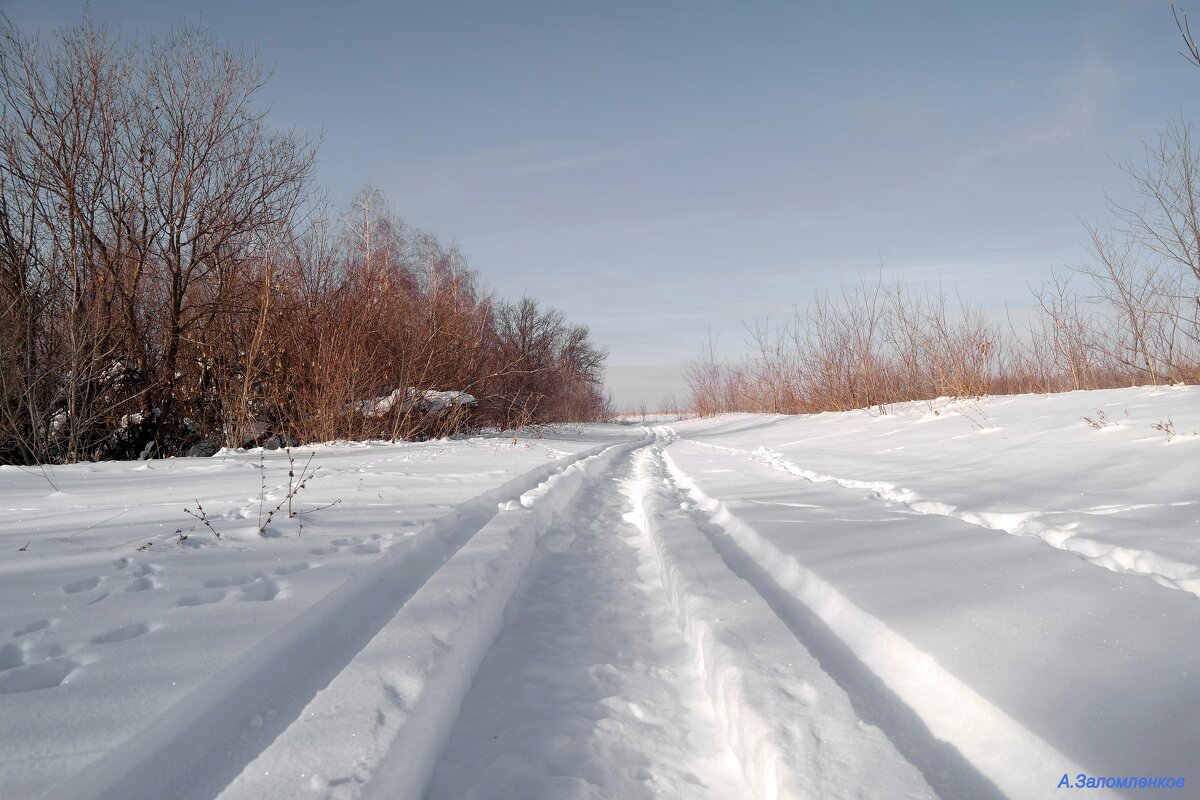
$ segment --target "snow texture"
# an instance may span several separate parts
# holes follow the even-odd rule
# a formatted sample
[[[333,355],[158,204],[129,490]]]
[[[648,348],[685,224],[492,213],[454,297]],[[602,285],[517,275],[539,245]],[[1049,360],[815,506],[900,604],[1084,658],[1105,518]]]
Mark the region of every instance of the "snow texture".
[[[804,416],[726,415],[714,419],[586,426],[535,439],[481,437],[410,444],[332,444],[311,448],[316,472],[299,495],[259,534],[267,511],[288,504],[287,453],[226,450],[211,458],[0,471],[0,796],[27,798],[688,798],[1057,798],[1062,775],[1184,777],[1190,790],[1200,732],[1200,498],[1200,393],[1192,386],[1125,390],[914,403],[888,409]],[[1113,790],[1071,790],[1072,797],[1113,797]]]

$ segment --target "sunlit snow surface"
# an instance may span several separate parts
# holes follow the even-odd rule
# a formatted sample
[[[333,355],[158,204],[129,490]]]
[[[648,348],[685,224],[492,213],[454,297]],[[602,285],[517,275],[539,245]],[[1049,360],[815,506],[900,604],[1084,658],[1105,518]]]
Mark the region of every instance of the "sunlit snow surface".
[[[335,444],[297,450],[294,472],[319,467],[292,502],[304,521],[287,517],[288,460],[284,452],[225,452],[214,458],[76,465],[49,470],[0,468],[0,797],[475,797],[479,798],[580,797],[1052,797],[1063,775],[1200,777],[1200,521],[1200,392],[1194,387],[1147,388],[914,403],[878,410],[794,417],[752,415],[576,428],[532,439],[484,438],[411,444]],[[185,510],[202,508],[221,540]],[[1114,796],[1111,791],[1071,790],[1072,796]],[[260,523],[283,500],[263,538]]]

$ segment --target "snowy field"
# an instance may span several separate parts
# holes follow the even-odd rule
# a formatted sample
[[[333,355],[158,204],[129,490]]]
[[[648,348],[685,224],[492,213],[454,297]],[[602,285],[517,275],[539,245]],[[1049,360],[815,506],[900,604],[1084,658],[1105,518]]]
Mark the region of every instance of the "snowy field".
[[[532,439],[488,438],[408,444],[332,444],[296,451],[291,486],[315,469],[290,504],[286,453],[224,452],[214,458],[78,465],[46,471],[0,467],[0,798],[430,798],[885,798],[1200,797],[1200,389],[1172,387],[906,404],[888,409],[796,417],[750,415],[574,428]]]

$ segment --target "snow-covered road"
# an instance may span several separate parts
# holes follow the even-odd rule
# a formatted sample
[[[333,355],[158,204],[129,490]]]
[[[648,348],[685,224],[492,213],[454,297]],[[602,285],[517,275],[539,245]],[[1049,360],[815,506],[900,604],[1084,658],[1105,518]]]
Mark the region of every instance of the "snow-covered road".
[[[256,489],[277,501],[283,488],[264,479],[281,456],[231,453],[219,459],[59,468],[53,494],[35,475],[0,468],[2,612],[0,652],[0,796],[104,798],[798,798],[1032,798],[1062,796],[1062,777],[1184,779],[1189,797],[1200,733],[1200,550],[1197,538],[1200,403],[1193,387],[925,403],[892,410],[794,418],[740,415],[649,426],[596,426],[517,447],[485,441],[319,448],[312,506],[344,500],[307,521],[302,537],[286,523],[265,540],[252,525]],[[181,543],[165,510],[198,493],[223,540],[196,531]],[[1119,790],[1071,789],[1076,797],[1162,796],[1127,786]],[[1081,419],[1100,405],[1116,423],[1098,428]],[[1152,422],[1165,418],[1181,433],[1168,438]]]
[[[722,732],[661,583],[654,554],[644,533],[625,519],[631,504],[622,488],[631,482],[632,456],[626,456],[588,484],[546,536],[510,606],[506,624],[482,664],[441,757],[428,796],[430,800],[589,797],[601,791],[611,797],[689,797],[714,799],[746,796],[747,788],[736,760]]]

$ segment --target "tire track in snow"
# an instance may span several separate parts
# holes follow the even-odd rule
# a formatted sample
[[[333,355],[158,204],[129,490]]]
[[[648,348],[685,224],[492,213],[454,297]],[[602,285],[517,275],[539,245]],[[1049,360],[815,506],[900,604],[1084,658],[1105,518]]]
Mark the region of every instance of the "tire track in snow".
[[[700,525],[732,569],[753,585],[800,640],[855,699],[855,708],[884,729],[943,797],[972,797],[1053,798],[1059,793],[1034,777],[1049,774],[1093,772],[1082,768],[984,698],[874,616],[863,611],[831,585],[778,548],[731,512],[721,500],[708,496],[667,454],[663,454],[672,480],[693,499],[704,515]]]
[[[862,800],[879,796],[882,786],[890,798],[933,798],[934,789],[879,728],[867,721],[872,715],[860,712],[826,667],[807,648],[812,638],[796,636],[776,609],[711,540],[716,530],[701,511],[694,509],[678,486],[670,480],[662,455],[663,443],[670,441],[669,429],[659,429],[660,443],[638,454],[636,476],[627,491],[636,508],[631,516],[647,537],[678,624],[684,634],[729,743],[738,757],[754,797],[787,799]],[[975,798],[988,798],[986,783],[970,768],[956,770]],[[951,750],[940,759],[938,774],[958,755]],[[943,775],[939,783],[945,787],[950,780]],[[945,796],[967,796],[966,791]],[[845,669],[836,673],[845,680]]]
[[[159,800],[163,798],[214,797],[299,716],[308,701],[345,669],[387,623],[444,565],[499,513],[498,506],[546,485],[572,466],[613,447],[599,446],[531,471],[456,507],[454,511],[427,524],[418,534],[403,541],[364,570],[350,578],[288,624],[272,633],[224,672],[211,678],[140,731],[49,792],[48,797],[69,800],[108,798],[115,800]]]
[[[848,489],[869,491],[878,499],[899,504],[918,514],[950,517],[979,528],[1039,539],[1051,547],[1078,555],[1084,561],[1112,572],[1146,577],[1165,587],[1182,591],[1200,597],[1200,566],[1173,560],[1147,549],[1129,548],[1081,536],[1069,527],[1047,525],[1035,519],[1042,513],[1035,511],[1000,512],[980,512],[961,509],[939,501],[924,499],[915,491],[880,481],[866,481],[823,474],[799,466],[773,450],[764,447],[751,451],[688,439],[693,443],[762,462],[780,472],[798,477],[813,483],[831,482]]]
[[[677,624],[649,540],[628,518],[631,502],[624,490],[638,451],[592,481],[545,534],[506,615],[505,626],[484,659],[434,773],[426,800],[522,800],[532,797],[708,798],[712,800],[750,796],[738,760],[728,745],[689,648]]]
[[[417,798],[421,794],[475,672],[501,627],[503,614],[527,566],[538,536],[592,475],[641,442],[617,445],[577,462],[507,504],[449,559],[323,689],[310,700],[296,721],[286,729],[224,789],[221,800],[313,797],[328,798]]]

